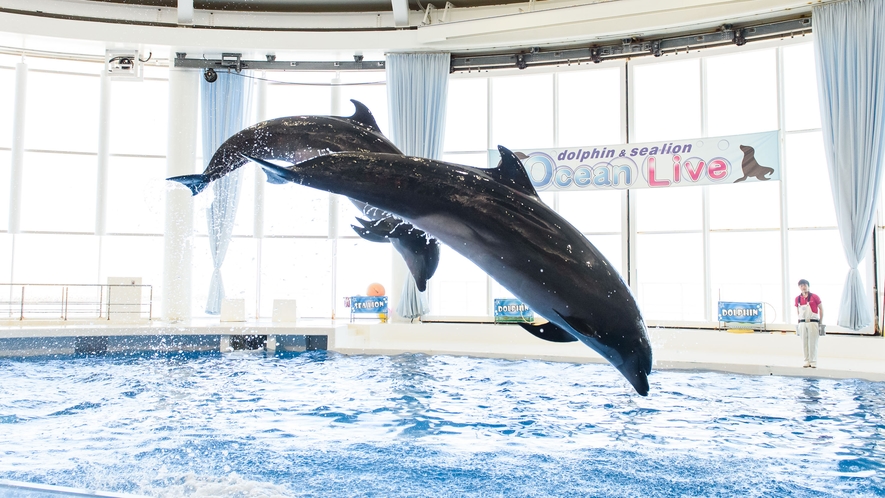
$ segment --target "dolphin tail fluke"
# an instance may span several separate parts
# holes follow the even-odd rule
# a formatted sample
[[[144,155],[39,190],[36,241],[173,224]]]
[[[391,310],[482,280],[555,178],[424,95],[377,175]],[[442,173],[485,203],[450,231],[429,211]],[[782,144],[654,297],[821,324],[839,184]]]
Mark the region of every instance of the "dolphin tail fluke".
[[[187,175],[167,178],[167,180],[175,181],[188,187],[194,196],[198,194],[208,186],[210,182],[206,176],[202,174],[196,174],[192,175]]]
[[[291,182],[298,182],[298,177],[292,171],[259,158],[252,157],[244,154],[240,154],[245,158],[259,164],[267,175],[267,182],[277,184]]]

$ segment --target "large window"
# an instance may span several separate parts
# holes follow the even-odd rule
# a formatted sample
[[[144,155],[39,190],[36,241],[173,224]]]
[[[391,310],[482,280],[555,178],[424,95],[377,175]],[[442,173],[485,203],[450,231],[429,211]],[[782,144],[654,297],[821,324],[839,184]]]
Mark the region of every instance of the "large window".
[[[628,203],[621,192],[563,192],[543,195],[549,204],[581,230],[626,275],[629,261],[631,282],[646,318],[652,322],[714,322],[717,300],[765,301],[767,322],[793,322],[792,300],[799,278],[807,278],[829,306],[827,315],[836,316],[847,267],[838,234],[822,147],[812,45],[807,40],[753,45],[657,58],[641,58],[617,65],[477,75],[459,75],[451,77],[445,159],[472,165],[488,162],[480,143],[487,138],[487,150],[501,142],[513,148],[582,146],[620,143],[627,140],[639,142],[706,137],[779,130],[781,138],[781,181],[662,190],[646,189],[630,191]],[[431,284],[433,312],[446,315],[476,315],[476,299],[505,296],[507,291],[488,279],[473,265],[442,266]],[[626,216],[621,206],[630,204],[630,233],[622,232]]]
[[[684,54],[565,67],[452,74],[450,78],[443,160],[480,167],[489,167],[489,152],[499,144],[513,149],[592,146],[716,136],[777,130],[780,138],[781,181],[625,191],[541,192],[541,199],[582,232],[629,281],[649,323],[713,323],[717,300],[766,301],[768,322],[791,322],[797,280],[807,278],[826,304],[827,316],[837,316],[847,267],[836,223],[823,152],[812,46],[808,40],[786,40]],[[167,129],[168,68],[148,65],[142,82],[111,81],[103,90],[110,93],[109,151],[106,190],[98,189],[98,143],[101,94],[101,63],[28,58],[20,233],[8,234],[8,201],[0,202],[0,281],[94,283],[110,276],[139,276],[154,287],[155,303],[161,295]],[[342,297],[363,293],[368,283],[379,282],[394,296],[391,272],[398,257],[389,245],[364,242],[349,227],[360,214],[347,199],[297,185],[269,185],[257,166],[242,167],[241,196],[233,238],[222,270],[227,296],[246,298],[248,314],[269,317],[274,299],[296,299],[302,317],[345,316]],[[388,133],[387,98],[383,72],[293,72],[265,74],[270,81],[250,80],[255,92],[263,92],[266,109],[260,120],[291,115],[352,113],[351,98],[370,107],[383,132]],[[452,248],[444,247],[439,270],[429,284],[432,316],[489,318],[492,299],[511,294]],[[0,56],[0,192],[11,189],[12,116],[15,105],[15,65],[21,58]],[[203,313],[211,272],[205,217],[211,194],[194,197],[195,220],[193,310]],[[95,236],[98,200],[106,203],[105,235]],[[865,279],[872,279],[872,260],[860,265]],[[879,220],[879,237],[885,236],[885,214]]]

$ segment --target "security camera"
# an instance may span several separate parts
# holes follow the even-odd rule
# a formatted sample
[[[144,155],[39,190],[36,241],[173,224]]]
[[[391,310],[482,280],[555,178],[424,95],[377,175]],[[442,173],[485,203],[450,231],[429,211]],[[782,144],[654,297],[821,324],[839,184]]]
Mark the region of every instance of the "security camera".
[[[212,83],[216,81],[218,77],[218,76],[215,70],[211,68],[207,68],[204,73],[204,78],[208,83]]]

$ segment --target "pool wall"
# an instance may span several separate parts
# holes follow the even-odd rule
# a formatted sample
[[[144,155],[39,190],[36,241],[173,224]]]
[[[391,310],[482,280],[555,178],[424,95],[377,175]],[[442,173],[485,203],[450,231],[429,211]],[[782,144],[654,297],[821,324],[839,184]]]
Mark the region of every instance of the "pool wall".
[[[535,359],[581,363],[604,363],[599,355],[580,343],[553,343],[540,340],[514,325],[422,323],[351,323],[336,321],[285,323],[257,322],[221,323],[211,320],[172,324],[155,321],[138,323],[93,322],[89,323],[59,322],[0,324],[0,356],[33,356],[61,354],[119,353],[143,351],[231,351],[237,337],[260,336],[267,352],[286,351],[330,350],[346,354],[381,354],[422,353],[517,359]],[[655,369],[712,370],[757,375],[777,375],[838,378],[855,378],[885,382],[885,341],[882,337],[831,335],[820,338],[818,369],[802,369],[802,348],[798,337],[792,332],[738,334],[715,330],[651,328],[649,332],[653,344]]]

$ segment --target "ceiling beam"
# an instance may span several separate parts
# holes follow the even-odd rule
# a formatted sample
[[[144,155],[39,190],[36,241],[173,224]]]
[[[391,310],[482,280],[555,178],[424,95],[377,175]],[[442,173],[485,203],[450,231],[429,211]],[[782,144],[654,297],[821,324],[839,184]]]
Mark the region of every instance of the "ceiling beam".
[[[400,27],[407,27],[409,24],[409,15],[408,0],[391,0],[392,7],[395,26]]]

